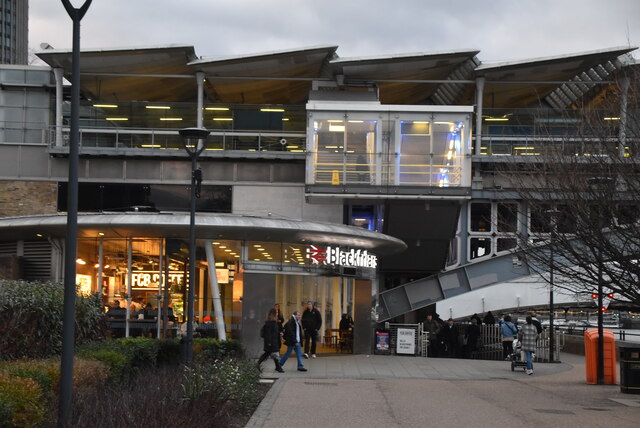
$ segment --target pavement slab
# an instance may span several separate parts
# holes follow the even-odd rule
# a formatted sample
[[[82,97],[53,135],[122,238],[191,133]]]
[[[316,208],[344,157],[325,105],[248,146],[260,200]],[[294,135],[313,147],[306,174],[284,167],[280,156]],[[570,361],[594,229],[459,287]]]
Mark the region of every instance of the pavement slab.
[[[553,426],[572,427],[640,427],[640,397],[621,393],[618,385],[586,385],[584,356],[565,354],[561,363],[549,364],[534,364],[535,375],[528,376],[521,370],[511,371],[509,362],[398,356],[362,355],[323,356],[305,362],[308,372],[287,371],[284,375],[265,370],[262,377],[278,379],[249,422],[246,427],[355,426],[378,427],[413,427],[418,426],[459,427],[463,426],[484,427],[508,426],[513,427]]]

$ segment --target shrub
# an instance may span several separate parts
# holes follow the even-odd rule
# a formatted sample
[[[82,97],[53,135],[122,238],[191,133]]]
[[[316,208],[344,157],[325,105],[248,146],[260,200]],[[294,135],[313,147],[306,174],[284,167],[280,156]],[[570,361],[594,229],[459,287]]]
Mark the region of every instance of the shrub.
[[[34,282],[7,280],[0,280],[0,359],[35,358],[45,358],[60,354],[62,346],[62,327],[64,292],[64,285],[56,282]],[[102,333],[102,316],[99,298],[95,296],[88,297],[76,296],[76,342],[81,343],[100,337]]]
[[[99,388],[103,386],[105,382],[109,377],[110,373],[110,366],[106,363],[101,361],[76,358],[74,360],[73,380],[74,388],[81,390],[89,388]]]
[[[193,401],[187,402],[183,401],[184,394],[181,385],[184,381],[183,370],[177,367],[162,367],[142,370],[128,383],[109,384],[103,388],[94,390],[76,397],[74,404],[72,426],[92,426],[104,428],[112,427],[117,428],[128,426],[153,426],[164,427],[175,426],[190,427],[213,426],[231,426],[231,418],[238,413],[233,402],[220,400],[214,391],[198,395]]]
[[[219,359],[226,358],[240,358],[244,356],[244,352],[240,344],[237,340],[230,339],[225,341],[221,341],[217,339],[201,338],[196,338],[194,341],[194,355],[197,361],[201,363],[211,363]]]
[[[8,375],[14,377],[30,379],[38,383],[44,393],[50,393],[56,388],[59,383],[60,373],[60,365],[59,361],[51,360],[18,360],[10,362],[0,362],[0,372]]]
[[[97,349],[94,350],[83,352],[79,354],[84,358],[98,361],[104,364],[108,368],[109,378],[116,380],[120,380],[126,371],[127,363],[127,357],[118,351],[107,349]]]
[[[213,373],[216,378],[219,396],[223,399],[232,401],[241,408],[248,408],[256,404],[257,391],[260,374],[259,370],[255,364],[248,360],[232,358],[232,359],[217,360],[210,366],[203,367],[209,372]]]
[[[46,411],[42,398],[42,392],[38,384],[33,379],[20,378],[12,377],[4,373],[0,373],[0,417],[0,427],[34,427],[44,422]]]

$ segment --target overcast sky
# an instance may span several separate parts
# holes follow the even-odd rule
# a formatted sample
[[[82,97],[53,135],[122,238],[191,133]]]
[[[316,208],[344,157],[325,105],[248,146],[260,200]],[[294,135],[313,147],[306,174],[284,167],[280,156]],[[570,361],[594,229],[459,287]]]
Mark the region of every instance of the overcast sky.
[[[430,52],[472,49],[480,50],[479,59],[484,62],[505,61],[559,55],[622,46],[640,46],[640,0],[318,0],[94,0],[82,22],[81,45],[83,49],[181,44],[194,46],[197,55],[205,58],[301,48],[320,45],[337,45],[339,57],[372,56],[395,53]],[[58,49],[70,49],[72,44],[72,24],[60,0],[30,0],[29,47],[38,50],[40,43],[45,42]],[[84,0],[71,0],[79,8]]]

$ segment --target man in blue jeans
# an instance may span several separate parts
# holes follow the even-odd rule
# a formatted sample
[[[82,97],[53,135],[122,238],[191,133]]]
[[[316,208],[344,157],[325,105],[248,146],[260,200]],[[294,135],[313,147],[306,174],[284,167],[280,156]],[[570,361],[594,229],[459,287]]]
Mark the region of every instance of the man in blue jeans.
[[[287,347],[286,351],[279,361],[279,365],[282,367],[290,356],[292,351],[295,350],[297,358],[298,366],[297,370],[304,372],[308,370],[303,366],[302,357],[302,352],[301,345],[303,337],[302,328],[299,322],[301,315],[299,311],[294,311],[290,320],[284,325],[284,342]]]

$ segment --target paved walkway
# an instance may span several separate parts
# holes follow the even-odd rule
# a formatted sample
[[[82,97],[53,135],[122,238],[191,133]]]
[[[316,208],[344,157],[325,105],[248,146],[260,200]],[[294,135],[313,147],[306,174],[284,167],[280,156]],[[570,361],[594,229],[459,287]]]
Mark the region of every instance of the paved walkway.
[[[246,427],[330,427],[334,426],[375,427],[413,427],[418,426],[457,427],[529,427],[535,426],[594,427],[599,426],[640,427],[640,395],[622,394],[618,385],[586,385],[584,357],[563,353],[563,362],[556,364],[535,364],[533,376],[527,376],[521,368],[512,373],[508,361],[487,361],[375,355],[323,356],[304,362],[309,372],[296,372],[294,359],[287,362],[284,375],[274,372],[268,361],[264,365],[263,379],[277,379]]]

